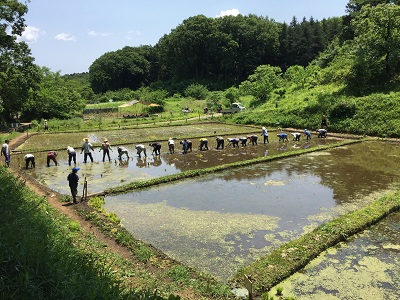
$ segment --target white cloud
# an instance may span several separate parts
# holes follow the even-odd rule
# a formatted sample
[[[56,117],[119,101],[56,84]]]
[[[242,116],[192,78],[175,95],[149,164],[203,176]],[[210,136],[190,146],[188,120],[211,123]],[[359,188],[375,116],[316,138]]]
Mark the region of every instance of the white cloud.
[[[132,31],[129,31],[126,36],[127,40],[134,40],[135,38],[136,37],[141,35],[142,34],[140,30],[136,30]]]
[[[113,35],[112,33],[102,33],[96,32],[92,30],[93,31],[89,31],[88,35],[93,36],[107,37]]]
[[[55,37],[56,40],[71,41],[76,41],[76,37],[73,35],[65,33],[59,33],[61,34],[57,34]]]
[[[40,34],[43,34],[43,32],[41,32],[39,28],[34,27],[30,26],[27,26],[21,36],[17,37],[18,41],[24,41],[28,43],[32,43],[36,42],[39,37]]]
[[[235,16],[236,16],[240,14],[239,10],[234,8],[234,9],[227,10],[219,12],[221,13],[215,17],[222,17],[230,15]]]

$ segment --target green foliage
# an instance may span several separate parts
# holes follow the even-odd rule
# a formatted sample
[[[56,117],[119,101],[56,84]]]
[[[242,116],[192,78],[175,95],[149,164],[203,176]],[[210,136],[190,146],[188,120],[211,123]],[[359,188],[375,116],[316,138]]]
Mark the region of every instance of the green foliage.
[[[185,90],[184,93],[186,97],[189,97],[200,100],[202,99],[206,99],[208,95],[209,91],[208,91],[207,87],[203,86],[204,85],[194,83],[194,84],[189,85]]]
[[[337,103],[336,103],[330,108],[329,113],[329,117],[331,118],[338,119],[343,118],[341,119],[348,118],[352,118],[356,112],[356,107],[355,103],[345,102],[339,102]]]
[[[281,296],[283,291],[283,287],[279,286],[277,287],[276,288],[276,294],[277,296]]]
[[[255,100],[252,103],[252,105],[256,106],[261,104],[265,102],[270,99],[272,92],[283,85],[281,69],[278,67],[273,67],[269,65],[258,66],[254,74],[250,75],[246,81],[242,82],[239,88],[242,95],[246,94],[254,96]]]
[[[102,208],[105,203],[105,201],[104,197],[96,196],[97,197],[92,197],[90,198],[88,203],[95,209],[98,210]]]
[[[40,85],[40,89],[31,93],[29,100],[24,105],[22,112],[22,117],[29,120],[34,119],[42,119],[40,118],[48,119],[53,118],[66,119],[75,116],[76,114],[80,114],[85,106],[84,100],[79,93],[69,87],[65,79],[60,76],[59,72],[55,73],[51,72],[48,68],[42,68],[43,76]]]
[[[240,93],[239,89],[235,87],[230,87],[224,91],[224,96],[229,102],[228,104],[233,104],[231,103],[237,102],[239,101]],[[226,104],[228,103],[224,103]]]
[[[25,27],[25,23],[24,15],[28,10],[26,5],[17,1],[7,0],[1,2],[0,17],[0,115],[2,123],[5,122],[15,121],[15,116],[20,113],[21,109],[29,97],[30,90],[35,90],[40,79],[40,74],[39,67],[34,64],[34,59],[28,46],[25,42],[17,42],[17,36],[22,34]]]

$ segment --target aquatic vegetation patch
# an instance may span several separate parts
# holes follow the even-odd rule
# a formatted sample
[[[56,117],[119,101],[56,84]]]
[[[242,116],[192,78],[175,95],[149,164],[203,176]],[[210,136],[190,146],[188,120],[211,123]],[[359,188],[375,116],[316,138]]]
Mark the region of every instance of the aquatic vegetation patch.
[[[361,209],[339,217],[327,223],[321,225],[311,232],[305,234],[299,238],[284,245],[275,250],[267,256],[263,257],[246,267],[240,270],[235,277],[235,280],[241,282],[244,274],[249,274],[254,278],[255,282],[254,288],[261,293],[266,291],[300,269],[304,267],[313,259],[318,256],[321,252],[359,232],[371,225],[376,223],[391,212],[399,210],[400,206],[400,192],[395,192],[380,199]]]

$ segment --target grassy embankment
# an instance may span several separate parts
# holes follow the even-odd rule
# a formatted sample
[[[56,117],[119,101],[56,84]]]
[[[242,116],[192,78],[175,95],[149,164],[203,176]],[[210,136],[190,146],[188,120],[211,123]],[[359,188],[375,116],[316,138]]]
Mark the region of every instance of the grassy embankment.
[[[256,261],[238,272],[235,280],[242,282],[244,274],[251,275],[254,283],[254,288],[256,292],[261,294],[291,275],[306,266],[310,261],[316,257],[323,251],[376,223],[390,213],[400,209],[400,190],[390,195],[382,197],[371,204],[358,210],[339,217],[331,221],[321,225],[311,232],[305,234],[299,238],[284,245],[275,250],[270,254]]]
[[[19,178],[13,177],[4,167],[0,167],[0,184],[2,209],[0,215],[2,222],[0,229],[0,255],[1,259],[0,272],[0,299],[166,299],[171,294],[184,294],[192,299],[209,299],[229,294],[229,289],[208,277],[199,275],[192,270],[168,259],[156,259],[156,256],[152,256],[153,261],[144,262],[150,247],[140,247],[141,259],[128,261],[117,254],[109,251],[106,246],[81,228],[78,222],[69,219],[54,210],[46,200],[26,188]],[[176,299],[172,295],[169,299]]]
[[[320,85],[309,89],[297,90],[286,89],[285,97],[281,98],[275,93],[272,98],[264,104],[253,109],[250,108],[247,112],[235,115],[228,121],[237,124],[254,124],[285,128],[285,127],[300,128],[307,128],[314,131],[320,127],[322,113],[327,116],[328,124],[328,130],[331,132],[357,134],[373,136],[388,137],[400,137],[400,92],[381,93],[377,93],[361,97],[347,96],[342,87],[337,85]]]

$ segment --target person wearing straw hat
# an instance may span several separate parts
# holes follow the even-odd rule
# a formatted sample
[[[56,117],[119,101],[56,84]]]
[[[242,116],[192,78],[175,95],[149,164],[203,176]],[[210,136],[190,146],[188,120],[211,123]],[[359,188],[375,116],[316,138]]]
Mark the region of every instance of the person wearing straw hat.
[[[103,163],[105,160],[105,156],[107,155],[110,163],[110,161],[111,161],[109,152],[110,150],[113,151],[107,139],[104,139],[104,140],[99,151],[100,153],[103,149]]]
[[[84,153],[84,163],[87,163],[87,156],[88,158],[88,155],[91,160],[92,163],[93,161],[93,157],[91,151],[91,150],[94,151],[94,150],[91,143],[89,142],[89,138],[83,138],[84,142],[82,146],[81,153],[81,154]]]
[[[266,128],[267,127],[262,127],[262,132],[261,136],[263,136],[264,140],[264,144],[269,143],[268,136],[268,132]]]
[[[75,167],[71,170],[73,171],[67,176],[67,180],[68,180],[71,193],[73,199],[73,203],[76,204],[78,203],[76,197],[77,197],[78,189],[79,176],[77,174],[78,170],[81,168]]]

